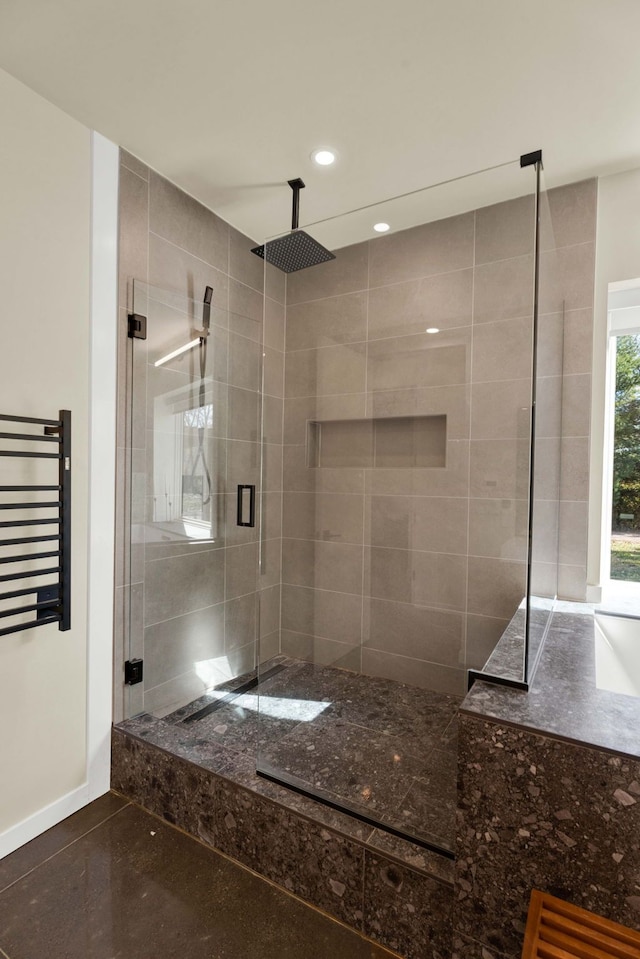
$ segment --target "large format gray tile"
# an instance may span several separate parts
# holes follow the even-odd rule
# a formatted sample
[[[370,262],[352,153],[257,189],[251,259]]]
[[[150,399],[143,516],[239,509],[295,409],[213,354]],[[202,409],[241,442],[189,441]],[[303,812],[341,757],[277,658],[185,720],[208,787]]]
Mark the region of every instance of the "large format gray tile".
[[[474,383],[471,392],[471,439],[475,440],[508,439],[512,438],[525,439],[529,436],[531,429],[531,378],[527,379],[511,380],[495,383]]]
[[[233,227],[229,226],[229,273],[231,277],[253,288],[259,292],[263,292],[265,267],[264,261],[250,251],[256,246],[254,241]]]
[[[540,267],[539,308],[542,313],[553,313],[565,310],[575,310],[592,307],[593,301],[595,249],[595,241],[591,241],[541,253]]]
[[[371,288],[471,267],[473,260],[474,214],[464,214],[377,238],[370,243],[370,262],[369,281]]]
[[[359,595],[287,585],[282,586],[282,625],[283,629],[354,645],[359,643],[361,632],[362,599]]]
[[[493,617],[510,619],[520,604],[525,594],[525,583],[526,567],[524,562],[516,562],[508,560],[470,557],[469,562],[467,612]]]
[[[287,354],[285,369],[285,397],[298,397],[365,392],[366,358],[366,346],[360,342],[314,349],[300,350]]]
[[[225,648],[224,631],[224,604],[220,602],[209,607],[188,612],[182,615],[148,626],[144,631],[144,677],[147,690],[186,672],[197,662],[208,660],[223,656]]]
[[[164,238],[153,233],[149,234],[149,283],[156,287],[169,290],[201,302],[207,284],[213,288],[212,305],[225,311],[228,307],[229,281],[226,273],[205,262],[192,254],[177,247]]]
[[[532,372],[533,340],[533,317],[525,316],[515,319],[481,323],[474,328],[472,377],[474,383],[504,380],[517,380],[523,378],[531,378]]]
[[[367,334],[367,292],[358,292],[339,296],[328,297],[288,307],[286,315],[286,348],[287,352],[303,349],[313,349],[342,343],[364,341]]]
[[[362,671],[367,674],[406,684],[412,684],[419,688],[457,696],[462,696],[466,688],[466,670],[462,667],[450,667],[379,650],[362,647]]]
[[[476,210],[475,263],[480,264],[522,256],[533,252],[535,229],[535,199],[532,194]]]
[[[285,538],[329,541],[343,543],[361,544],[363,540],[363,496],[355,494],[342,493],[285,492],[283,499],[283,534]]]
[[[468,501],[464,498],[416,496],[370,496],[366,500],[365,542],[373,546],[463,554],[467,552]]]
[[[597,202],[597,180],[592,178],[542,192],[540,207],[541,231],[541,248],[544,250],[572,245],[595,240]]]
[[[520,500],[528,497],[529,485],[529,470],[530,448],[528,440],[524,439],[497,439],[477,440],[471,441],[471,452],[469,482],[469,492],[472,497],[485,498],[504,498]]]
[[[469,501],[469,555],[525,561],[527,555],[529,504],[528,499],[486,498],[474,498]]]
[[[133,172],[126,168],[121,168],[119,182],[120,197],[119,202],[120,215],[119,220],[119,306],[129,310],[133,309],[133,280],[147,281],[149,239],[148,234],[148,183]]]
[[[368,547],[365,553],[365,595],[394,601],[463,611],[465,604],[467,555],[460,555],[391,548]]]
[[[477,266],[474,272],[474,324],[493,321],[513,319],[519,317],[532,315],[533,306],[533,255],[526,255]]]
[[[538,338],[538,376],[556,376],[562,373],[569,374],[590,373],[592,364],[592,340],[593,312],[591,308],[576,310],[571,310],[560,313],[544,314],[539,317]]]
[[[228,224],[166,179],[151,170],[149,193],[149,230],[161,236],[227,274],[229,269],[228,251],[229,247],[229,229]]]
[[[220,549],[161,560],[157,560],[147,564],[145,570],[145,625],[152,625],[197,609],[201,609],[221,602],[224,598],[224,556]]]
[[[462,385],[468,382],[471,362],[471,327],[466,327],[458,330],[444,331],[433,336],[425,333],[370,341],[367,352],[367,387],[368,391]]]
[[[364,643],[366,647],[434,663],[457,666],[462,659],[464,616],[462,612],[430,608],[408,603],[402,603],[369,598],[365,603]]]
[[[229,331],[229,349],[228,382],[231,386],[237,387],[247,390],[259,391],[261,387],[261,381],[263,352],[261,344],[242,335]],[[274,395],[278,395],[277,391]]]
[[[257,637],[258,593],[254,592],[225,602],[225,652],[229,652],[246,647],[249,652]],[[250,665],[254,665],[252,658]]]
[[[298,271],[287,276],[287,306],[311,300],[364,290],[367,286],[368,256],[368,243],[361,243],[340,249],[336,255],[336,259],[316,266],[312,269]]]
[[[358,545],[324,541],[313,541],[298,539],[284,539],[282,557],[282,582],[288,584],[351,593],[362,593],[362,547]]]
[[[149,167],[132,154],[120,147],[120,166],[126,168],[148,182],[150,172]]]
[[[283,627],[281,634],[281,653],[296,659],[319,665],[330,666],[358,672],[361,667],[361,649],[358,636],[352,642],[339,642],[324,637],[311,635],[290,630]]]
[[[263,296],[256,290],[230,277],[229,282],[229,326],[233,331],[258,342],[262,342],[262,334],[264,303]]]
[[[366,415],[366,398],[364,394],[349,393],[319,396],[291,397],[286,398],[284,404],[284,443],[289,444],[305,444],[307,440],[307,420],[328,420],[361,419]]]
[[[370,391],[367,395],[367,416],[375,418],[425,416],[445,416],[447,441],[469,437],[470,395],[469,387],[457,384],[452,386],[429,386],[425,388],[402,387],[390,390]]]
[[[471,325],[472,315],[473,270],[467,269],[376,288],[369,291],[368,306],[368,339],[393,337],[425,332],[427,327],[435,327],[444,330]]]

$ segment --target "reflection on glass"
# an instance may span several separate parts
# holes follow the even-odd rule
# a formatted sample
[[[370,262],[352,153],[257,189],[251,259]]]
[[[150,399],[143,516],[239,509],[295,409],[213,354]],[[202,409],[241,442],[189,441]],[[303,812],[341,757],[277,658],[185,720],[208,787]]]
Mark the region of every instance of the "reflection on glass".
[[[615,384],[612,516],[611,561],[611,579],[639,583],[640,579],[640,335],[631,334],[616,337],[616,375]]]
[[[189,538],[216,540],[216,515],[211,503],[215,502],[212,476],[217,475],[211,462],[210,445],[206,443],[206,431],[213,427],[213,405],[207,402],[202,406],[183,406],[191,401],[187,392],[179,390],[157,396],[154,403],[153,490],[153,523],[166,534]]]

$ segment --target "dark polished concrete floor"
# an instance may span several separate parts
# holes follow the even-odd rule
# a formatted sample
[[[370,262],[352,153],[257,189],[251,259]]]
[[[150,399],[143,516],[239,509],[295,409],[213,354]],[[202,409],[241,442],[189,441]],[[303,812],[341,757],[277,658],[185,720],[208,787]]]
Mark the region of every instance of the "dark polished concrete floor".
[[[235,959],[343,959],[390,959],[394,955],[258,877],[113,793],[107,794],[0,862],[0,958],[8,959]]]

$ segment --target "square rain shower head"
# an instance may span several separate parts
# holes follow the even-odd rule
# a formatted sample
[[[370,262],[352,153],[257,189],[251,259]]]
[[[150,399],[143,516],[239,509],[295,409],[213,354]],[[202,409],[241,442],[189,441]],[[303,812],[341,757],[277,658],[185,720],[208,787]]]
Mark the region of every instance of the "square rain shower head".
[[[303,230],[296,230],[259,247],[253,248],[251,252],[265,259],[265,245],[267,249],[266,260],[287,274],[337,258]]]

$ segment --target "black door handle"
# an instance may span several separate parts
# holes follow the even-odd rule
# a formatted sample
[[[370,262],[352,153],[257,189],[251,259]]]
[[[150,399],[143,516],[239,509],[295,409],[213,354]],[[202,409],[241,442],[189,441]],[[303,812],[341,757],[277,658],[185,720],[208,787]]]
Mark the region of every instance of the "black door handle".
[[[255,527],[255,493],[256,489],[255,485],[239,484],[237,488],[237,525],[245,527]],[[248,520],[246,518],[248,511]]]

